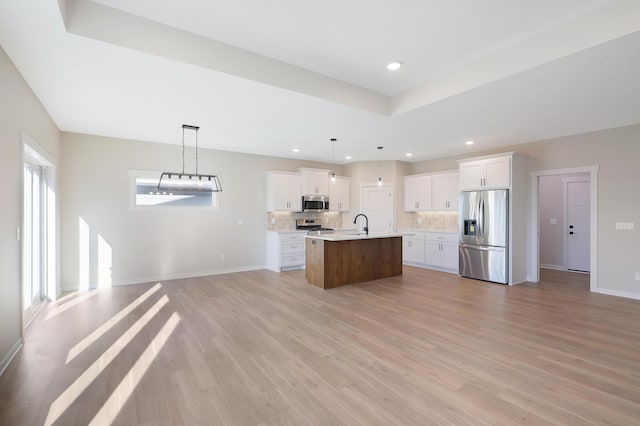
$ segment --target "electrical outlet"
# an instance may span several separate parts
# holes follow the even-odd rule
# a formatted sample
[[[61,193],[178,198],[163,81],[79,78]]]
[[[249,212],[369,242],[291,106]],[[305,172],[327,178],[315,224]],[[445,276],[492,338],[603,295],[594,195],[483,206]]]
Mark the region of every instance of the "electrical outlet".
[[[225,254],[221,254],[220,256],[220,260],[223,262],[224,262],[226,258]]]
[[[16,234],[16,239],[19,240],[21,239],[21,228],[19,227],[17,227]]]
[[[635,275],[635,280],[640,281],[640,272],[636,272]]]
[[[553,225],[557,225],[558,222],[557,218],[550,218],[550,224]]]
[[[243,223],[243,218],[239,218],[238,221],[238,225],[242,225]]]
[[[276,224],[276,219],[274,218],[271,219],[271,224],[274,225]]]
[[[422,218],[418,218],[418,224],[422,224]]]
[[[616,230],[634,230],[634,224],[633,222],[627,223],[629,222],[617,222],[616,225]]]

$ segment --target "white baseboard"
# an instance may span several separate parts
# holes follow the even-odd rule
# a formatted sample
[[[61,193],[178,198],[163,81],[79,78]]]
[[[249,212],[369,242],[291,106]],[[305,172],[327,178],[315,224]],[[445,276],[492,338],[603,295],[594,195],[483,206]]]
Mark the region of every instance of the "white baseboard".
[[[545,269],[558,270],[562,271],[566,271],[567,270],[566,267],[558,265],[542,264],[540,264],[540,268]]]
[[[128,285],[132,285],[152,282],[191,278],[232,273],[243,272],[266,269],[266,265],[259,265],[255,266],[222,269],[207,271],[202,271],[194,273],[177,274],[162,276],[157,276],[143,277],[131,279],[115,281],[111,284],[112,287]],[[62,285],[62,292],[73,291],[78,291],[78,285]],[[98,283],[91,283],[89,286],[90,289],[98,288]]]
[[[15,356],[23,346],[22,338],[19,338],[17,342],[12,347],[9,352],[0,363],[0,376],[2,375]]]
[[[629,292],[613,289],[596,288],[593,292],[596,293],[608,295],[633,299],[640,300],[640,293]]]

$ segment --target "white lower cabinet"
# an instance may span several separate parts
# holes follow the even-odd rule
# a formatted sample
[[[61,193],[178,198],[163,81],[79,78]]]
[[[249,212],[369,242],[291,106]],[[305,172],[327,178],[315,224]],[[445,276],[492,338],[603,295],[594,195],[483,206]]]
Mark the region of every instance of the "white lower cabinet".
[[[285,270],[298,269],[304,268],[305,264],[305,238],[306,232],[267,232],[267,268],[273,271],[280,272]]]
[[[425,233],[425,264],[431,267],[446,270],[458,272],[458,235],[449,233],[429,233]]]
[[[458,233],[447,233],[425,232],[406,230],[398,230],[403,236],[403,263],[409,265],[445,271],[458,274]]]
[[[402,234],[403,244],[403,263],[414,264],[424,264],[425,248],[424,232],[407,232]]]

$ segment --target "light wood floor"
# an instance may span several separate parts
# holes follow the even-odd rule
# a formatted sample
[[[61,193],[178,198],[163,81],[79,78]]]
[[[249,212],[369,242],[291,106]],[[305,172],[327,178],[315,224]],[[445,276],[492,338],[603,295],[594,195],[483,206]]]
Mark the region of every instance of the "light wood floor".
[[[640,424],[640,301],[588,293],[588,275],[543,271],[543,283],[510,287],[464,279],[448,274],[405,266],[403,276],[324,291],[304,283],[304,271],[281,273],[259,271],[224,275],[122,287],[76,295],[46,307],[27,330],[25,346],[0,379],[0,423],[4,425],[76,424],[215,425],[277,425],[578,424]]]

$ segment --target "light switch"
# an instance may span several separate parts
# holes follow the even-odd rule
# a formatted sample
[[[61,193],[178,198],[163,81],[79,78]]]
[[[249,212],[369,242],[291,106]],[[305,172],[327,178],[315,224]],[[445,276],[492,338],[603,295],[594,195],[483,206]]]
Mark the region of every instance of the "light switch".
[[[616,230],[634,230],[634,224],[633,222],[627,223],[629,222],[617,222],[616,225]]]
[[[550,224],[553,225],[557,225],[558,221],[557,222],[557,218],[550,218]]]

